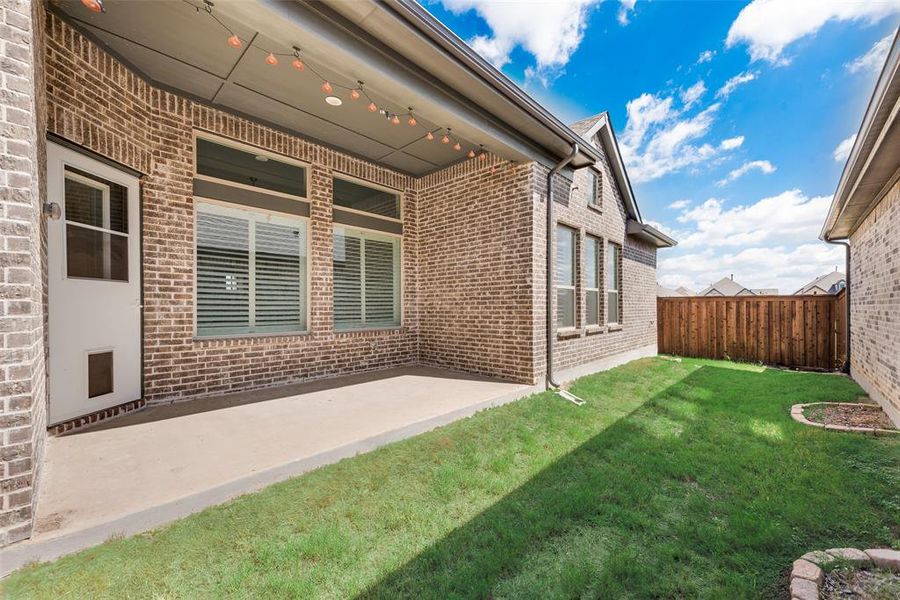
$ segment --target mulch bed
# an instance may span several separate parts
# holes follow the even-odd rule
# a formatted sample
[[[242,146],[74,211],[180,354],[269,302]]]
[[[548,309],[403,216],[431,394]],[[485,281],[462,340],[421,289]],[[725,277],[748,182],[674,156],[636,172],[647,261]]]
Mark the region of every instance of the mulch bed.
[[[808,407],[803,415],[810,421],[827,425],[836,425],[885,429],[896,429],[887,415],[879,406],[867,404],[849,405],[823,405]]]
[[[851,567],[838,567],[826,573],[820,589],[820,600],[843,600],[847,599],[862,600],[895,600],[900,597],[900,574],[882,570],[861,570]]]

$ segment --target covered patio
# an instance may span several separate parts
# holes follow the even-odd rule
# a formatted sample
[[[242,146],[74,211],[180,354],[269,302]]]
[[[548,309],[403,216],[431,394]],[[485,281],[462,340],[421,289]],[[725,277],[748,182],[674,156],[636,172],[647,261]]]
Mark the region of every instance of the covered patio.
[[[516,399],[532,391],[529,386],[435,368],[404,367],[325,380],[151,407],[72,434],[48,439],[42,484],[40,489],[34,536],[28,541],[2,551],[3,575],[33,560],[48,560],[117,536],[137,533],[303,472],[350,457]]]

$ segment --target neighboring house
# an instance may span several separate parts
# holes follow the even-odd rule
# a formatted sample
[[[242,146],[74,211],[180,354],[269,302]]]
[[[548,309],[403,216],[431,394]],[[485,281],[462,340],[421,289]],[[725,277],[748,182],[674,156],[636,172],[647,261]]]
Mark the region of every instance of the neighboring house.
[[[688,297],[696,295],[688,289],[682,286],[675,289],[667,288],[657,284],[657,297]]]
[[[656,251],[676,242],[643,222],[606,114],[566,127],[414,3],[404,0],[341,2],[108,2],[104,13],[98,1],[22,2],[4,9],[2,80],[3,207],[4,355],[0,438],[5,462],[0,497],[0,545],[29,537],[47,425],[95,420],[149,403],[171,402],[408,364],[435,365],[532,384],[576,375],[656,353]]]
[[[881,405],[896,424],[900,425],[900,232],[900,101],[900,45],[896,33],[839,183],[821,233],[822,240],[848,245],[847,279],[849,306],[849,370],[852,377]]]
[[[767,295],[777,295],[779,291],[775,288],[751,289],[742,285],[734,280],[733,275],[729,277],[724,277],[696,294],[698,296],[744,296]]]
[[[838,293],[846,287],[846,279],[844,273],[836,270],[832,272],[818,277],[795,292],[795,295],[833,295]]]

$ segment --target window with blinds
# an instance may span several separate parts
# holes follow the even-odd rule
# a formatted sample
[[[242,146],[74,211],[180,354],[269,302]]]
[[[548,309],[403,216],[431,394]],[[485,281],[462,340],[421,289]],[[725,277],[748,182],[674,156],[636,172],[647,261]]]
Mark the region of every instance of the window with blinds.
[[[610,243],[607,247],[606,281],[607,285],[607,324],[617,324],[621,323],[620,309],[621,305],[620,287],[621,283],[621,247],[616,244]]]
[[[334,325],[336,330],[397,327],[401,324],[400,289],[400,238],[336,227],[333,236],[333,303]]]
[[[196,318],[198,336],[210,336],[251,333],[291,333],[305,331],[307,327],[307,223],[301,218],[197,201],[196,216]]]
[[[575,263],[576,251],[576,231],[567,227],[558,224],[556,232],[556,244],[555,283],[557,299],[557,325],[561,328],[576,327],[575,285],[576,267]]]
[[[600,324],[600,289],[601,243],[599,239],[589,236],[585,240],[585,253],[584,257],[586,324],[595,326]]]

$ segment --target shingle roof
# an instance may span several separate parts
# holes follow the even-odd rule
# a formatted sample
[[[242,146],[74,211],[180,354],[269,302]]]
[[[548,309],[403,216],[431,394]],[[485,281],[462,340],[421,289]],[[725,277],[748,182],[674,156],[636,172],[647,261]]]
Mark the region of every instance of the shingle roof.
[[[605,112],[602,112],[578,121],[569,126],[573,131],[582,136],[586,133],[604,116]]]
[[[735,296],[739,294],[743,291],[749,289],[728,277],[723,277],[723,278],[698,293],[698,296],[716,295],[729,296]]]
[[[809,294],[816,287],[829,294],[834,294],[841,290],[838,287],[841,282],[846,282],[846,278],[843,272],[837,271],[833,271],[825,275],[818,277],[797,290],[796,295],[802,295]]]

